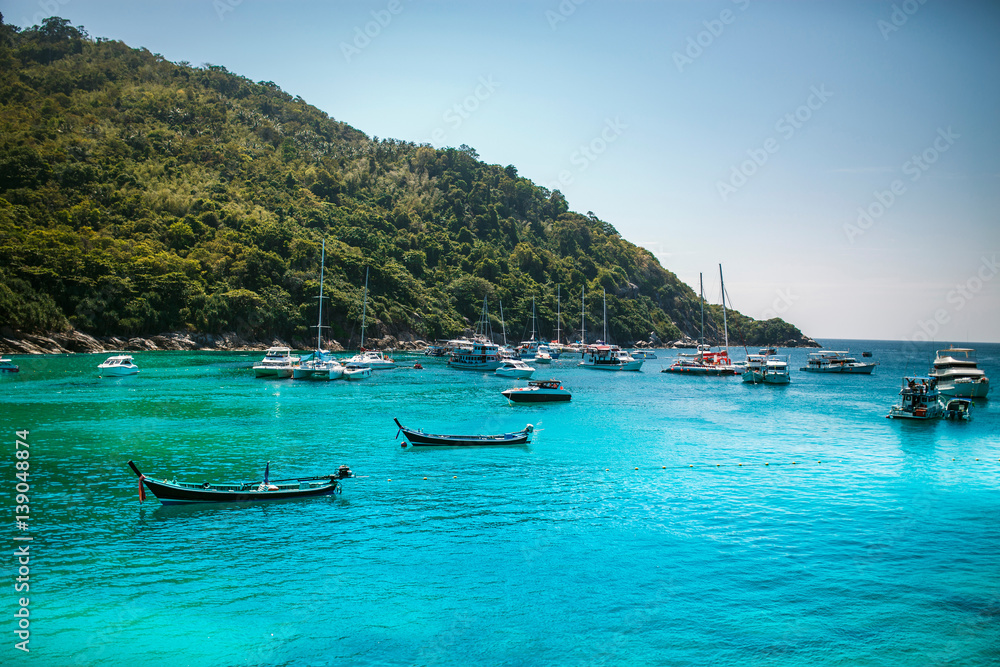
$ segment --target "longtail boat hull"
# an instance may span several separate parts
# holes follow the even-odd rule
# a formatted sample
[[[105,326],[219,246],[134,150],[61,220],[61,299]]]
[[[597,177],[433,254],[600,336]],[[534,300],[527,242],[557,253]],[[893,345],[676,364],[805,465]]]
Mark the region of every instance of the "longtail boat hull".
[[[401,425],[398,419],[393,419],[410,444],[414,446],[497,446],[522,445],[530,443],[530,435],[533,430],[533,426],[529,424],[522,431],[493,435],[458,435],[430,434],[417,430],[409,429]]]
[[[139,478],[140,484],[153,493],[163,505],[181,504],[233,502],[257,502],[298,498],[324,496],[342,492],[339,480],[354,476],[346,466],[342,466],[337,474],[281,480],[242,482],[215,484],[206,482],[201,484],[151,479],[142,474],[131,460],[129,465]],[[140,501],[145,496],[140,490]]]

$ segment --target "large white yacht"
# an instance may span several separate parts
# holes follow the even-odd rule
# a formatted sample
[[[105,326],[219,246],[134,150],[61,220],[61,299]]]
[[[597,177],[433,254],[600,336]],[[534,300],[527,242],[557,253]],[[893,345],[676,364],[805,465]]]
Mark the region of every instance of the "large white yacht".
[[[771,348],[760,349],[760,354],[752,354],[748,355],[741,374],[744,382],[752,384],[790,384],[790,376],[787,355],[774,355]]]
[[[300,358],[299,356],[291,354],[291,349],[287,347],[271,347],[266,352],[262,360],[253,366],[255,377],[260,378],[270,377],[279,378],[291,378],[294,366],[299,362]]]
[[[950,348],[938,351],[931,370],[929,376],[937,379],[937,388],[940,393],[954,397],[969,398],[983,398],[987,396],[989,389],[989,380],[983,371],[977,367],[977,362],[974,348]]]
[[[531,377],[535,369],[519,359],[503,359],[500,366],[495,371],[495,375],[505,377],[520,379],[526,379]]]

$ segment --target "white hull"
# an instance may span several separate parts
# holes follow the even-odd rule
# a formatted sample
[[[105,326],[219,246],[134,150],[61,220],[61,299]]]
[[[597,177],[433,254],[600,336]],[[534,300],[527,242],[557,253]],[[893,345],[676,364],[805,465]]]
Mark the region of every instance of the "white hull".
[[[920,414],[913,412],[906,411],[895,405],[891,408],[887,418],[901,418],[919,420],[937,419],[944,416],[944,411],[940,404],[935,403],[927,407],[924,413]]]
[[[531,377],[534,372],[534,369],[530,369],[525,370],[519,369],[514,369],[498,368],[495,372],[496,376],[518,379],[527,379]]]
[[[982,380],[976,381],[965,381],[959,380],[951,381],[945,380],[939,381],[937,387],[940,393],[950,396],[960,398],[986,398],[989,391],[989,380],[984,378]]]
[[[120,377],[139,374],[139,368],[115,367],[101,368],[99,365],[100,375],[106,377]]]
[[[371,377],[373,372],[371,368],[348,368],[343,371],[343,379],[351,381],[366,379]]]

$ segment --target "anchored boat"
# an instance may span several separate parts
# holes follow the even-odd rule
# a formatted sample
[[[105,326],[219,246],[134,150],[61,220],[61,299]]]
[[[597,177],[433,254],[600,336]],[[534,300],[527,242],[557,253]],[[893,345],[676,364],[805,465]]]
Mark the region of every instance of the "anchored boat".
[[[512,403],[559,402],[571,400],[571,393],[563,387],[560,380],[537,380],[529,381],[527,387],[508,388],[500,393]]]
[[[530,435],[535,428],[528,423],[522,431],[491,435],[459,435],[431,434],[425,433],[421,430],[413,430],[402,426],[398,419],[393,418],[399,429],[397,436],[401,431],[412,446],[460,446],[521,445],[530,443]]]
[[[145,488],[149,489],[164,505],[206,502],[250,502],[329,495],[341,492],[339,480],[354,477],[348,465],[341,465],[336,474],[280,480],[269,480],[269,462],[266,467],[263,480],[226,483],[192,483],[173,480],[154,480],[143,475],[131,459],[128,464],[138,477],[140,502],[145,501]]]

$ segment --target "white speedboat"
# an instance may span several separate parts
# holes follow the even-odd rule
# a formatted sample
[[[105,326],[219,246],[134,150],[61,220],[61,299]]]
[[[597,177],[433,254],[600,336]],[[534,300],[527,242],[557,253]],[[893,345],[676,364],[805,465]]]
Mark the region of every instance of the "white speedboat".
[[[931,370],[929,376],[937,379],[937,387],[941,394],[961,398],[985,398],[989,390],[989,380],[982,369],[978,369],[975,350],[968,348],[950,348],[938,351]]]
[[[292,354],[290,348],[277,346],[269,348],[260,362],[253,366],[255,377],[260,378],[291,378],[294,366],[300,361],[300,357]]]
[[[563,387],[559,380],[547,380],[529,381],[527,387],[510,388],[501,392],[510,403],[562,402],[571,400],[571,393]]]
[[[519,359],[504,359],[499,367],[495,371],[495,375],[505,377],[520,379],[527,379],[534,373],[535,369]]]
[[[139,373],[139,369],[135,364],[131,355],[116,355],[110,357],[98,366],[101,376],[108,377],[116,377],[132,375]]]
[[[19,372],[19,366],[13,363],[11,359],[4,358],[0,358],[0,373],[15,373]]]
[[[558,354],[553,352],[549,344],[540,344],[537,349],[534,361],[540,364],[551,364],[552,360],[558,357]]]
[[[373,372],[372,368],[359,363],[352,362],[348,362],[344,367],[342,375],[344,380],[360,380],[370,378]]]
[[[830,351],[813,352],[808,355],[807,365],[799,369],[805,372],[854,374],[871,374],[877,364],[873,362],[860,362],[855,358],[850,356],[849,351]]]
[[[904,377],[902,381],[902,387],[899,393],[900,403],[892,406],[886,418],[902,418],[922,420],[941,418],[945,413],[939,399],[940,395],[935,378],[921,377]]]

